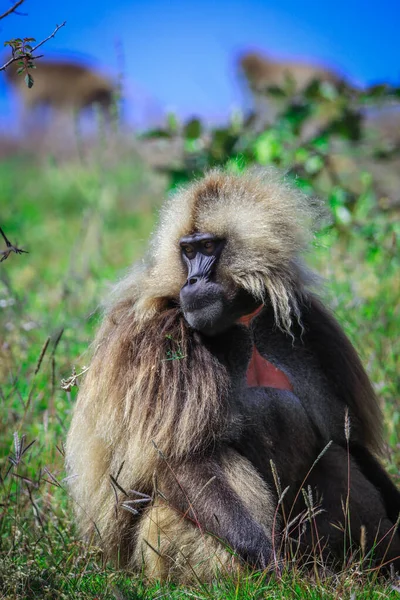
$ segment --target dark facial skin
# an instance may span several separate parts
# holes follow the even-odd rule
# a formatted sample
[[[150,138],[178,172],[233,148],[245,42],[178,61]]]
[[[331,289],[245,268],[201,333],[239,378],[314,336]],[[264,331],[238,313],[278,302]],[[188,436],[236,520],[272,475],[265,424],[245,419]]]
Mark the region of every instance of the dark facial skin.
[[[195,233],[195,234],[182,237],[180,241],[181,255],[187,269],[187,280],[180,293],[180,303],[186,320],[191,327],[207,335],[214,335],[226,330],[235,323],[240,316],[251,312],[260,304],[255,299],[243,290],[227,292],[221,283],[216,280],[215,274],[217,264],[225,245],[225,240],[217,238],[211,234],[205,233]]]

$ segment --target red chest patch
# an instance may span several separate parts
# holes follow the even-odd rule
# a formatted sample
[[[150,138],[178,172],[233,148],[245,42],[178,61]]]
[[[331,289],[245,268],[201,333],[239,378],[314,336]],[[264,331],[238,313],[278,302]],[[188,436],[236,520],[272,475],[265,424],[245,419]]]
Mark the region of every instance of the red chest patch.
[[[255,346],[253,346],[252,356],[247,371],[247,382],[249,387],[271,387],[279,389],[283,389],[292,391],[292,386],[287,376],[281,371],[261,356]],[[261,306],[252,313],[244,316],[239,319],[239,322],[249,328],[250,321],[264,308]]]

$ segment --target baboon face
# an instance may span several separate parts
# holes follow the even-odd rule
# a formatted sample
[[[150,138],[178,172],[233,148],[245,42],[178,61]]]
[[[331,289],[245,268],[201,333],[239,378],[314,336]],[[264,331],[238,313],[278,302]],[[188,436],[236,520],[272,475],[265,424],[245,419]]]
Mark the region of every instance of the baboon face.
[[[218,262],[226,244],[226,240],[220,239],[209,233],[195,233],[195,234],[182,237],[180,241],[181,256],[187,270],[187,279],[180,292],[180,303],[186,320],[191,327],[207,335],[214,335],[227,329],[241,316],[255,309],[258,303],[250,294],[235,286],[227,286],[218,280],[217,271]]]

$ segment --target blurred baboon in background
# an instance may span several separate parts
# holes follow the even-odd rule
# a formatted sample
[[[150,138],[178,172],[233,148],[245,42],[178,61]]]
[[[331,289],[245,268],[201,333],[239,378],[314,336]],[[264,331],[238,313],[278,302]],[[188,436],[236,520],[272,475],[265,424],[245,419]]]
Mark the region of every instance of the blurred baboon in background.
[[[97,104],[104,117],[108,121],[117,87],[115,82],[99,73],[92,68],[69,60],[40,60],[36,64],[36,68],[32,73],[34,84],[31,89],[26,86],[23,75],[18,74],[18,65],[13,64],[5,71],[9,82],[17,92],[23,102],[23,124],[25,129],[44,115],[38,111],[43,109],[49,112],[51,123],[59,122],[60,117],[64,119],[66,115],[71,116],[74,112],[77,116],[85,109]]]
[[[281,98],[269,92],[270,88],[280,88],[289,92],[289,97],[293,99],[315,80],[326,82],[336,85],[343,83],[343,78],[338,74],[324,66],[295,60],[291,61],[281,61],[272,59],[257,52],[248,52],[239,56],[238,67],[239,74],[252,94],[254,116],[258,124],[272,123],[285,105]]]
[[[357,92],[363,89],[360,84],[350,83],[343,75],[320,64],[304,62],[299,60],[285,61],[276,60],[257,52],[247,52],[238,57],[237,69],[246,93],[250,93],[251,111],[246,124],[254,131],[259,132],[274,121],[291,104],[300,107],[303,100],[302,93],[315,81],[337,87],[337,95],[325,87],[327,101],[317,102],[309,116],[302,122],[301,127],[296,134],[300,143],[306,142],[333,124],[338,125],[343,119],[343,97],[350,99],[351,112],[350,117],[354,126],[354,135],[357,136],[363,123],[363,133],[370,141],[375,140],[377,145],[391,149],[400,147],[400,110],[396,103],[377,106],[367,109],[357,99]],[[329,158],[329,167],[322,170],[318,179],[323,188],[327,185],[335,185],[339,178],[354,195],[362,193],[365,187],[359,176],[360,172],[366,171],[372,174],[379,205],[383,208],[395,208],[400,206],[399,156],[397,151],[381,160],[363,153],[363,148],[356,154],[350,152],[339,136],[330,139],[332,151]],[[281,94],[272,88],[280,88],[286,95]]]

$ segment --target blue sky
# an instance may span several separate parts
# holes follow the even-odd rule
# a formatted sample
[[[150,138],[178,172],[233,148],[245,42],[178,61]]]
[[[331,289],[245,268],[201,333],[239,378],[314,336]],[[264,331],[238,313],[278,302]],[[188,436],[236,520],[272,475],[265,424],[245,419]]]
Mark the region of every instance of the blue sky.
[[[116,73],[119,69],[117,43],[123,48],[127,103],[130,118],[137,121],[154,120],[160,117],[166,109],[173,109],[185,117],[195,114],[214,120],[223,120],[228,111],[242,102],[242,95],[234,76],[234,56],[243,49],[256,48],[280,57],[312,59],[338,68],[355,81],[369,83],[385,80],[400,82],[400,51],[399,44],[400,0],[363,1],[359,0],[338,0],[334,2],[307,0],[300,2],[293,0],[204,0],[200,2],[151,0],[139,2],[132,0],[68,0],[64,2],[45,0],[27,0],[20,10],[28,16],[13,15],[1,22],[0,39],[5,40],[14,37],[33,36],[40,40],[51,32],[56,24],[66,20],[68,24],[42,49],[47,57],[72,56],[92,61],[107,72]],[[2,123],[11,118],[10,101],[4,82],[0,82],[0,118]],[[12,0],[0,0],[1,12],[10,6]]]

